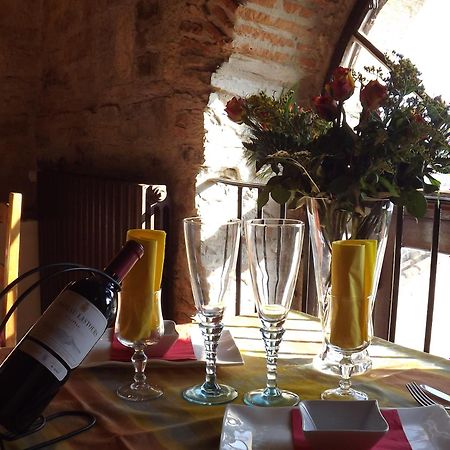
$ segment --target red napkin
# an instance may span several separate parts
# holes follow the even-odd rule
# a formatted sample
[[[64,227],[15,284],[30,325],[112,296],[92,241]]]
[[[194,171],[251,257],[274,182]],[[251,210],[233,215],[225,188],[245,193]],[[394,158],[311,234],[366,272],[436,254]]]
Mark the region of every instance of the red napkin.
[[[388,423],[389,427],[389,430],[371,450],[410,450],[412,449],[403,430],[402,424],[396,409],[390,410],[381,410],[382,414]],[[295,408],[291,410],[292,433],[294,450],[311,450],[311,448],[306,440],[302,430],[302,418],[299,408]]]
[[[170,361],[185,360],[196,360],[190,336],[185,338],[178,338],[169,349],[162,354],[156,354],[152,353],[152,346],[149,346],[146,353],[149,358],[166,360]],[[110,352],[110,359],[113,361],[120,361],[129,362],[133,353],[133,349],[127,347],[120,343],[114,334]]]

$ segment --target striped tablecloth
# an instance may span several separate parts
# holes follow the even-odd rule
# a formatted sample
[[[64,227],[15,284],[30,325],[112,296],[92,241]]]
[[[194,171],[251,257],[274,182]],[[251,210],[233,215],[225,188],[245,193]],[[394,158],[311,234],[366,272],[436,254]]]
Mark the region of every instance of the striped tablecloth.
[[[150,380],[164,389],[164,396],[157,400],[145,403],[126,402],[118,398],[115,393],[117,387],[131,379],[131,367],[102,367],[77,369],[46,410],[46,414],[64,410],[87,410],[97,417],[97,424],[90,430],[52,447],[57,450],[80,449],[110,450],[205,449],[218,449],[225,406],[206,407],[188,403],[180,396],[183,389],[204,379],[204,367],[191,367],[175,363],[171,366],[149,368],[147,373]],[[370,353],[373,359],[373,369],[365,374],[354,378],[354,384],[367,393],[371,399],[377,399],[381,407],[400,407],[417,406],[404,387],[405,382],[413,380],[426,383],[448,391],[450,387],[450,362],[444,359],[395,345],[376,338],[370,348]],[[320,327],[318,321],[301,313],[291,312],[287,323],[279,360],[279,386],[299,393],[301,399],[318,399],[322,391],[337,384],[337,377],[320,373],[312,367],[312,360],[320,348]],[[234,401],[242,404],[242,395],[248,390],[265,385],[265,364],[263,343],[260,337],[258,317],[240,316],[229,320],[226,325],[233,335],[246,364],[238,366],[218,366],[218,381],[233,385],[241,395]],[[7,445],[6,449],[22,449],[55,436],[78,424],[76,419],[64,419],[49,424],[37,434]]]

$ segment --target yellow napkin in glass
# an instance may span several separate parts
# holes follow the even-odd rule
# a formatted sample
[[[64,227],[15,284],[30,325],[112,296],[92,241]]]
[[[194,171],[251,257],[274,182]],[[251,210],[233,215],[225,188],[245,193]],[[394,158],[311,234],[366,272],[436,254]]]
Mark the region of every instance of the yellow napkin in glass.
[[[332,295],[330,307],[330,343],[345,349],[358,348],[368,340],[368,329],[371,304],[370,297],[372,293],[376,258],[377,244],[376,240],[345,240],[332,242],[331,283],[332,287],[331,291]]]
[[[121,305],[118,319],[120,323],[120,333],[123,338],[132,341],[136,341],[147,338],[159,325],[160,317],[157,304],[158,298],[157,292],[161,286],[165,249],[165,242],[166,232],[159,230],[132,229],[127,232],[127,240],[134,240],[142,244],[144,248],[144,255],[133,267],[123,281],[121,296]]]

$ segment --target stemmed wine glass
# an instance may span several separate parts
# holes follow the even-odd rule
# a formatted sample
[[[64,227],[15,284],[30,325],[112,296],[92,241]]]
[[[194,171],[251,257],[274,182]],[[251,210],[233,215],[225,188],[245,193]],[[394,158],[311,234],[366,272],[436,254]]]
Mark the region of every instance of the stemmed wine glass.
[[[159,398],[163,393],[161,389],[148,383],[145,373],[145,369],[148,359],[145,353],[145,348],[158,342],[164,333],[164,324],[161,306],[161,291],[154,288],[160,284],[164,246],[165,232],[153,230],[128,230],[127,239],[132,239],[142,244],[144,248],[144,254],[140,261],[135,265],[124,280],[121,293],[119,297],[119,305],[115,327],[115,332],[119,341],[124,345],[134,350],[131,360],[134,367],[134,379],[132,383],[117,388],[117,395],[124,399],[132,401],[145,401]]]
[[[298,395],[289,391],[279,389],[277,385],[277,366],[278,352],[284,331],[284,323],[290,309],[300,265],[304,231],[304,222],[292,219],[255,219],[245,222],[245,232],[250,270],[257,311],[262,323],[261,331],[266,351],[267,373],[266,388],[250,391],[244,395],[244,402],[249,405],[264,406],[295,406],[299,401]]]
[[[198,217],[184,218],[184,232],[191,285],[195,304],[200,322],[200,327],[204,339],[206,358],[206,377],[204,383],[190,387],[183,391],[183,396],[186,400],[203,405],[212,405],[230,402],[238,396],[237,391],[232,387],[222,384],[218,384],[216,380],[216,354],[218,342],[223,328],[222,320],[225,307],[225,295],[229,281],[231,272],[235,269],[240,239],[240,220],[234,219],[224,223],[218,223]]]

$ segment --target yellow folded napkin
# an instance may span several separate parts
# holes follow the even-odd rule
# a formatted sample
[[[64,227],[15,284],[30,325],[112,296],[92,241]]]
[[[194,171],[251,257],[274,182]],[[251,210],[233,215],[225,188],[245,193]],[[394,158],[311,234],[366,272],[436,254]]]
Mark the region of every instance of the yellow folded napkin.
[[[160,230],[133,229],[127,232],[127,240],[136,240],[144,246],[144,255],[134,266],[125,278],[123,282],[121,294],[121,302],[118,320],[120,324],[120,334],[122,338],[133,342],[148,338],[152,332],[160,325],[160,318],[157,292],[161,285],[165,248],[165,232]]]
[[[369,336],[368,330],[371,305],[371,298],[373,286],[376,256],[377,244],[376,240],[345,240],[332,242],[331,284],[330,323],[330,343],[345,349],[351,349],[360,347],[368,340]]]
[[[149,240],[156,240],[157,242],[156,256],[155,269],[155,291],[160,290],[161,286],[163,269],[165,252],[165,247],[166,233],[161,230],[137,229],[133,229],[127,231],[127,240],[136,240],[144,245],[145,250],[145,243]]]

